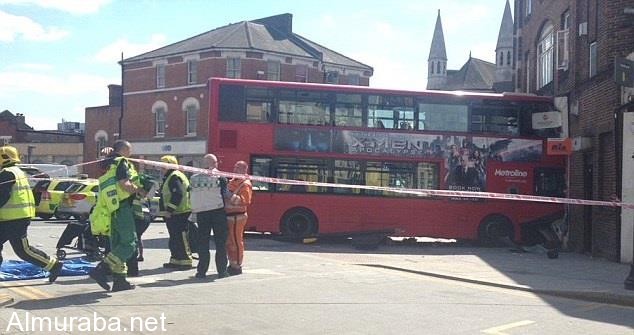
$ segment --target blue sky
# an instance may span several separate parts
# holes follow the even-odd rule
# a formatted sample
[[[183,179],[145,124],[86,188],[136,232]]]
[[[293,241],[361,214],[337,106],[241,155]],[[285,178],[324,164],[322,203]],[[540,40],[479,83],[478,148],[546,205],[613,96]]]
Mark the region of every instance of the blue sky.
[[[372,87],[418,90],[425,88],[428,55],[438,8],[441,12],[448,58],[448,69],[458,69],[467,60],[470,50],[474,57],[493,62],[495,46],[506,0],[389,0],[332,0],[310,1],[200,0],[0,0],[0,109],[25,114],[27,123],[39,130],[56,128],[56,124],[62,120],[84,122],[84,107],[105,105],[108,101],[107,84],[120,84],[121,71],[118,62],[123,51],[125,59],[227,24],[285,13],[293,14],[293,32],[373,67],[375,71],[370,83]]]

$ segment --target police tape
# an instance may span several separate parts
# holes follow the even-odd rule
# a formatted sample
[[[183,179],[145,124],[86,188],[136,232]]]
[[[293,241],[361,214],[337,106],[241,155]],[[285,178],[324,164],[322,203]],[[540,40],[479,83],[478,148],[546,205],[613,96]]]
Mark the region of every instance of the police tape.
[[[51,169],[47,171],[43,171],[34,175],[28,176],[27,179],[35,181],[50,180],[53,178],[48,175],[53,174],[57,172],[68,171],[69,168],[95,164],[105,159],[93,160],[95,161],[84,162],[68,166],[60,167],[62,168]],[[7,181],[0,182],[0,185],[8,183],[12,183],[16,179],[6,180]],[[36,176],[46,175],[48,177],[38,177]],[[73,176],[69,176],[67,177],[61,177],[64,178],[73,178]],[[30,164],[26,163],[27,164],[21,164],[27,166]]]
[[[634,209],[634,204],[615,201],[604,201],[554,197],[486,192],[461,191],[453,190],[421,189],[401,188],[377,186],[333,183],[321,182],[316,182],[279,178],[268,177],[244,174],[238,174],[216,170],[212,170],[181,165],[140,159],[135,159],[129,158],[130,161],[166,169],[171,169],[198,174],[205,174],[230,178],[237,178],[248,179],[259,182],[292,185],[337,188],[359,189],[407,194],[430,197],[471,198],[523,201],[563,204],[617,207],[629,209]]]

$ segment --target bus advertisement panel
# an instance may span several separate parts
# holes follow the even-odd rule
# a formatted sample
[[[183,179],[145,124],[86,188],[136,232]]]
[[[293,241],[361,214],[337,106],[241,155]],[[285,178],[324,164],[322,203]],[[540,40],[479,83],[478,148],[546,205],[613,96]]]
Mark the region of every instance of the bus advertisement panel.
[[[559,204],[456,197],[443,198],[399,193],[398,189],[436,189],[552,196],[562,196],[565,189],[565,156],[548,156],[545,151],[545,139],[559,137],[559,128],[533,129],[531,122],[533,113],[554,112],[551,98],[519,95],[430,91],[420,92],[385,90],[363,87],[213,78],[210,82],[209,150],[221,158],[220,170],[228,170],[238,160],[249,161],[251,175],[316,182],[385,187],[381,189],[295,185],[254,182],[254,201],[250,210],[248,228],[256,231],[278,233],[295,237],[334,233],[346,234],[380,231],[396,231],[399,235],[490,240],[505,236],[517,241],[530,238],[529,229],[548,224],[563,215],[563,206]]]

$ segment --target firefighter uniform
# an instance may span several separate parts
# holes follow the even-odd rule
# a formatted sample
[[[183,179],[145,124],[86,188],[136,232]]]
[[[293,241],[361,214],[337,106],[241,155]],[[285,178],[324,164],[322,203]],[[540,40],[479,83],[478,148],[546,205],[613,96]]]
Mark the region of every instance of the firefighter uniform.
[[[35,216],[35,201],[26,175],[16,164],[20,162],[17,149],[11,146],[1,146],[0,151],[0,160],[1,164],[0,177],[0,265],[2,261],[1,251],[6,240],[10,243],[17,256],[26,261],[41,267],[50,272],[49,281],[54,282],[60,274],[63,264],[54,257],[49,257],[46,253],[31,246],[27,237],[27,232],[31,218]]]
[[[171,255],[168,263],[162,264],[166,268],[183,270],[192,268],[192,254],[187,233],[189,221],[188,219],[191,213],[190,184],[188,178],[180,171],[173,169],[166,169],[161,190],[160,207],[168,213],[165,218],[167,228],[169,235],[169,247]],[[161,162],[172,164],[179,164],[175,156],[168,155],[161,157]]]

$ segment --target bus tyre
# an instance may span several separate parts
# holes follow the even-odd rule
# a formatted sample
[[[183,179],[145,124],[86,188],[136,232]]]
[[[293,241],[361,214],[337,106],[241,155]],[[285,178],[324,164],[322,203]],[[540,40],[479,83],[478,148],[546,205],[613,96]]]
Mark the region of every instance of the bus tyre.
[[[495,215],[487,218],[480,224],[478,234],[479,243],[485,246],[505,246],[513,243],[513,227],[509,219],[503,216]]]
[[[317,232],[317,220],[314,214],[309,210],[305,208],[296,208],[288,211],[283,215],[281,223],[281,228],[280,230],[283,236],[295,239],[302,239],[310,236],[314,236]]]

